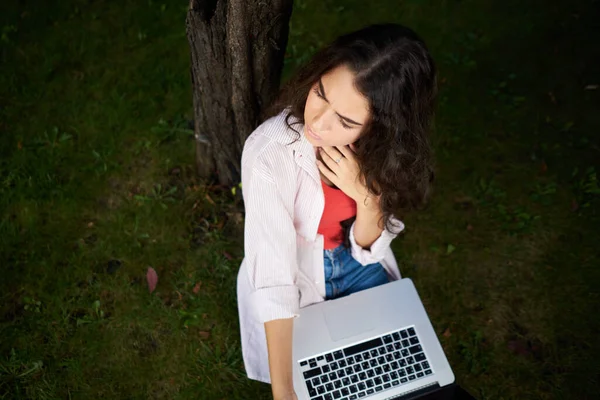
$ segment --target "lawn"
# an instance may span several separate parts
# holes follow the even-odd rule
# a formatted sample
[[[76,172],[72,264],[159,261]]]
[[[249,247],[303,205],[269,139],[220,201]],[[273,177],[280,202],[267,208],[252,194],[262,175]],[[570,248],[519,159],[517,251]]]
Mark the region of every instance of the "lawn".
[[[189,52],[185,31],[186,2],[69,0],[32,3],[12,0],[0,4],[0,399],[270,399],[270,386],[245,379],[241,355],[235,291],[236,274],[242,258],[243,209],[239,193],[198,180],[193,173],[194,147],[188,121],[192,118]],[[285,78],[334,36],[371,22],[396,21],[414,28],[427,42],[439,67],[440,91],[434,135],[437,165],[435,193],[427,210],[403,216],[407,231],[393,243],[403,276],[413,278],[459,382],[479,399],[595,399],[600,391],[600,320],[595,313],[600,306],[600,229],[600,90],[598,4],[595,0],[554,1],[418,0],[368,2],[355,0],[296,0],[285,67]],[[145,276],[150,266],[158,273],[158,288],[149,294]]]

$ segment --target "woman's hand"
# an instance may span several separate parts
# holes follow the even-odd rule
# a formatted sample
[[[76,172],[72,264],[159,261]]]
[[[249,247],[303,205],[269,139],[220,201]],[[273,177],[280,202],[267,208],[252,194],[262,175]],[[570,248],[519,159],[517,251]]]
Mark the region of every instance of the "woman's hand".
[[[361,182],[359,175],[360,171],[356,158],[353,144],[346,146],[324,147],[318,148],[323,162],[317,160],[317,165],[322,174],[326,177],[349,197],[353,199],[358,205],[364,205],[367,198],[376,201],[368,201],[369,206],[378,206],[378,198],[373,195]]]

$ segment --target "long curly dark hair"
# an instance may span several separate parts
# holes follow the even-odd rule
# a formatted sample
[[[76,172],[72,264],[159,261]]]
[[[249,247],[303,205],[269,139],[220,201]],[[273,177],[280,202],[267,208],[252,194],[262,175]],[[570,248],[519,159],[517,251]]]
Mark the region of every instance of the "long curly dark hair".
[[[367,98],[370,106],[370,116],[355,144],[361,179],[371,192],[380,197],[380,204],[386,229],[391,231],[395,228],[389,225],[389,217],[393,215],[399,218],[408,211],[421,208],[425,205],[430,193],[433,180],[433,160],[429,137],[430,125],[433,117],[437,86],[436,67],[422,39],[409,28],[396,24],[381,24],[369,26],[337,38],[333,43],[321,50],[285,84],[276,100],[263,116],[267,118],[278,114],[287,108],[288,112],[286,120],[288,126],[298,134],[297,141],[302,133],[291,126],[290,118],[295,117],[298,124],[304,124],[304,110],[309,91],[322,75],[339,66],[346,65],[355,75],[355,88]],[[349,247],[349,229],[354,221],[354,217],[342,222],[344,244]]]

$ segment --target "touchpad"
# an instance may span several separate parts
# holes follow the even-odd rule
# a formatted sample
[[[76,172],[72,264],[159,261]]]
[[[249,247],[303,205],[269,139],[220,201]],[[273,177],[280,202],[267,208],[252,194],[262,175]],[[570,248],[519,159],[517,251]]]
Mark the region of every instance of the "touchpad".
[[[325,302],[323,309],[324,317],[332,340],[336,341],[363,333],[375,329],[376,313],[369,309],[374,305],[368,306],[364,301],[357,301],[356,296],[349,296],[331,301]]]

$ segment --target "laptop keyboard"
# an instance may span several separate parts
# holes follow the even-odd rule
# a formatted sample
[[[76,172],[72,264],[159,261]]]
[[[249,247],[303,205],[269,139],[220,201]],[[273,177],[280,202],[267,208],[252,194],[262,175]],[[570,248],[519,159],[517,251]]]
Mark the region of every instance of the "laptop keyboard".
[[[300,365],[311,400],[355,400],[411,382],[432,374],[432,370],[422,348],[414,327],[410,327],[353,345],[299,361]]]

